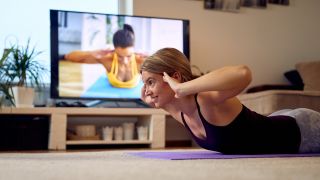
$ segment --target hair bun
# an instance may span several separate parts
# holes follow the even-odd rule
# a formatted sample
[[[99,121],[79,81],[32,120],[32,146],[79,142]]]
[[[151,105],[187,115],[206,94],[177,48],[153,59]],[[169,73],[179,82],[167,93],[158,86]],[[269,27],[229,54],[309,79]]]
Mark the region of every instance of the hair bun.
[[[124,30],[130,31],[133,35],[134,33],[134,31],[131,25],[127,24],[124,24],[123,29]]]

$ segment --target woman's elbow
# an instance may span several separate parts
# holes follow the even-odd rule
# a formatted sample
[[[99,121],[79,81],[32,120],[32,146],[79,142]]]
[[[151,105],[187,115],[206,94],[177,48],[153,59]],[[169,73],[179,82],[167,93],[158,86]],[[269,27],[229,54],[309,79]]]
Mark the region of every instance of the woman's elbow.
[[[243,83],[244,81],[247,87],[251,82],[252,80],[252,73],[249,67],[245,65],[242,65],[238,68],[240,68],[241,75],[243,79]]]

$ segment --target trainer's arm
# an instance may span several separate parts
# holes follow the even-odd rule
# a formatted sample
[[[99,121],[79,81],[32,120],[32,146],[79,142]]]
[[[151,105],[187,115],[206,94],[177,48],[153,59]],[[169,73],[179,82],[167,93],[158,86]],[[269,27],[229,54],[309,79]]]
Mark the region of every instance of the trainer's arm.
[[[100,63],[101,59],[104,58],[105,55],[106,54],[101,51],[84,51],[76,50],[78,51],[73,51],[65,55],[65,60],[72,61],[72,62],[87,63],[92,64],[96,63]]]

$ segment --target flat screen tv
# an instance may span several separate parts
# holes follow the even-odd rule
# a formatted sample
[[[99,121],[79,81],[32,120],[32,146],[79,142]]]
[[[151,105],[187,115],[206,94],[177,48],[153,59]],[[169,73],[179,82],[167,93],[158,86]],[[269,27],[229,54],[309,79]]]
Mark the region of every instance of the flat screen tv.
[[[189,20],[181,19],[120,15],[58,10],[50,10],[51,48],[51,97],[55,99],[90,99],[101,100],[105,99],[120,100],[136,100],[140,99],[140,92],[142,85],[141,76],[135,85],[129,87],[113,86],[108,75],[108,68],[103,64],[98,61],[91,62],[71,61],[66,58],[73,52],[86,52],[93,53],[97,51],[102,51],[114,53],[114,46],[113,37],[117,31],[129,25],[134,35],[134,52],[140,57],[146,57],[161,48],[168,47],[173,47],[179,49],[189,58]],[[114,58],[109,59],[114,60]]]

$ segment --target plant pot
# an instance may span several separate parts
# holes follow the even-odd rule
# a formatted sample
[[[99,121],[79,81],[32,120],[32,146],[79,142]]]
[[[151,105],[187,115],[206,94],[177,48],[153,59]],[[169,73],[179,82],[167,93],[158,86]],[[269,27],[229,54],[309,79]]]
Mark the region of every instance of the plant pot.
[[[12,88],[13,93],[16,107],[34,107],[33,103],[34,99],[34,88],[26,87],[22,87],[16,86]]]

